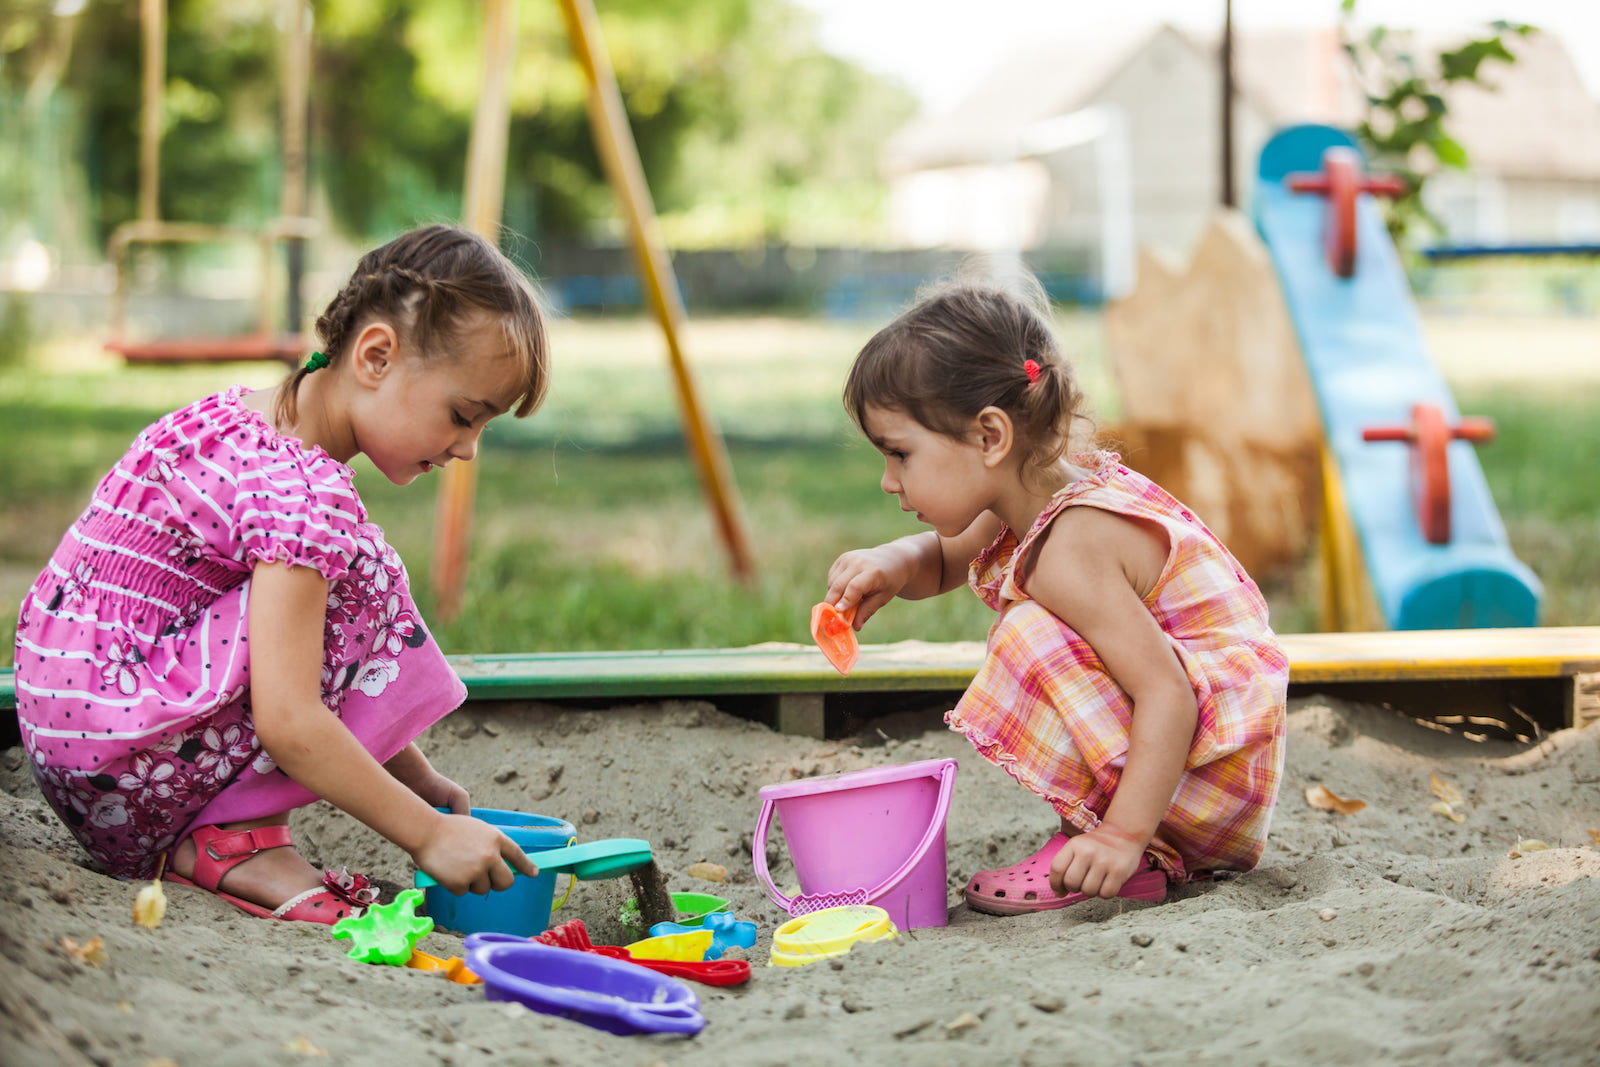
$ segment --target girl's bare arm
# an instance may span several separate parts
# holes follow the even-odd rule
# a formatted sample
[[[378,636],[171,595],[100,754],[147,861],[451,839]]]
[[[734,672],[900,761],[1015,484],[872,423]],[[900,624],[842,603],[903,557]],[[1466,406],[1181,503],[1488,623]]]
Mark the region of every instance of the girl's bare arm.
[[[509,865],[528,874],[533,870],[522,851],[498,830],[475,819],[441,814],[382,766],[321,702],[321,675],[327,582],[314,569],[262,562],[254,570],[248,601],[252,710],[258,739],[277,765],[308,790],[345,811],[411,854],[423,868],[449,890],[482,892],[511,885]]]
[[[1055,522],[1025,585],[1029,595],[1075,631],[1095,650],[1108,672],[1132,701],[1130,746],[1115,795],[1102,816],[1102,830],[1075,839],[1058,858],[1063,888],[1111,897],[1138,868],[1142,854],[1168,810],[1185,765],[1199,716],[1194,690],[1175,651],[1140,596],[1139,587],[1152,586],[1166,558],[1166,537],[1144,524],[1093,508],[1074,508]]]
[[[844,612],[856,606],[855,626],[858,630],[877,610],[894,597],[915,600],[942,594],[965,584],[969,559],[996,537],[1001,521],[987,512],[957,538],[944,539],[931,530],[917,533],[868,549],[854,550],[840,555],[830,570],[827,600]]]

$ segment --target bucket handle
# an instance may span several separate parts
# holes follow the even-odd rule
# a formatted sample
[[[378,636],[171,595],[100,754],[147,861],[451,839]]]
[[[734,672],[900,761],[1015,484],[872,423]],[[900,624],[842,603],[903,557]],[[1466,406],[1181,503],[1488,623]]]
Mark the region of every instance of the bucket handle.
[[[866,891],[867,902],[880,897],[906,878],[921,860],[944,827],[953,791],[952,787],[957,764],[950,761],[940,771],[940,793],[934,814],[922,839],[907,860],[895,871],[876,887]],[[765,847],[769,824],[775,808],[773,799],[764,799],[752,840],[752,863],[758,879],[766,888],[769,896],[786,914],[793,914],[791,907],[800,897],[787,897],[776,888],[767,864]]]

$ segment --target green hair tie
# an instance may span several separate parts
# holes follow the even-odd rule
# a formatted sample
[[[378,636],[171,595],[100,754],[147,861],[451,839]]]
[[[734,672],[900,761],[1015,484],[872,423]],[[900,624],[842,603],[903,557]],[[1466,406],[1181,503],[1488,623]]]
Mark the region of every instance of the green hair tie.
[[[309,373],[329,366],[330,360],[322,351],[313,351],[304,365],[304,369]]]

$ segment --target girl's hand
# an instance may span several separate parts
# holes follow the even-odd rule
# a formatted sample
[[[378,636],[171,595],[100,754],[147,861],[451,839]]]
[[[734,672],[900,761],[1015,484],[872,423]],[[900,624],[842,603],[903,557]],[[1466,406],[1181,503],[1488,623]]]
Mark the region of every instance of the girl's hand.
[[[855,607],[854,627],[858,632],[873,614],[897,595],[910,578],[904,553],[895,551],[889,545],[848,551],[837,558],[830,569],[828,590],[825,600],[844,613]]]
[[[515,842],[495,827],[471,816],[453,814],[440,816],[412,857],[417,865],[451,893],[458,895],[468,891],[479,894],[510,888],[515,872],[536,877],[538,869]]]
[[[1049,877],[1051,888],[1059,897],[1079,891],[1089,897],[1114,898],[1127,880],[1143,866],[1145,845],[1149,843],[1103,822],[1095,831],[1069,837],[1065,846],[1052,859]]]
[[[414,741],[385,764],[385,769],[414,793],[433,807],[447,809],[453,813],[463,815],[470,813],[470,798],[464,788],[435,770]]]
[[[431,776],[422,781],[409,783],[414,792],[431,806],[438,808],[446,808],[452,813],[458,815],[466,815],[470,813],[470,798],[466,789],[438,772],[432,771]]]

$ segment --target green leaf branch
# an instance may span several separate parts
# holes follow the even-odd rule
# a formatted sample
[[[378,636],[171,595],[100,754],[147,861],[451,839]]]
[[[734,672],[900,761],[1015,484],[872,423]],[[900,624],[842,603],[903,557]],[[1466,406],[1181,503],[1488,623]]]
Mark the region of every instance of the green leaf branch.
[[[1516,56],[1506,42],[1538,32],[1536,26],[1498,19],[1486,25],[1483,32],[1454,48],[1424,57],[1417,54],[1412,36],[1378,25],[1364,30],[1355,26],[1357,0],[1341,0],[1340,40],[1367,108],[1354,132],[1368,154],[1371,168],[1395,174],[1406,180],[1407,192],[1388,203],[1385,220],[1396,243],[1404,246],[1407,236],[1424,228],[1442,234],[1446,226],[1426,208],[1422,192],[1429,178],[1444,168],[1467,170],[1470,164],[1469,152],[1449,131],[1448,87],[1464,83],[1494,91],[1495,85],[1483,77],[1493,64],[1515,64]]]

